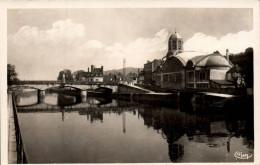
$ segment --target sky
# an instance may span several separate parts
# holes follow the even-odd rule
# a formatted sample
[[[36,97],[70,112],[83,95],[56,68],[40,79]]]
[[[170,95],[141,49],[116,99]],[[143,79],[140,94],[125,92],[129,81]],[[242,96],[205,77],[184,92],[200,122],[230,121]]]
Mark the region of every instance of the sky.
[[[64,69],[69,69],[73,72],[77,70],[83,70],[87,71],[92,64],[98,67],[104,66],[104,70],[119,69],[123,67],[123,58],[126,58],[126,67],[134,67],[143,68],[143,64],[150,60],[163,58],[167,52],[167,43],[170,36],[176,30],[182,37],[184,41],[184,51],[199,51],[209,53],[217,50],[224,55],[227,48],[232,53],[244,52],[245,49],[253,46],[253,16],[252,9],[240,8],[233,9],[227,8],[137,8],[89,8],[87,9],[9,9],[7,15],[8,45],[8,51],[7,53],[8,63],[15,65],[18,74],[18,78],[22,80],[56,80],[59,72]]]

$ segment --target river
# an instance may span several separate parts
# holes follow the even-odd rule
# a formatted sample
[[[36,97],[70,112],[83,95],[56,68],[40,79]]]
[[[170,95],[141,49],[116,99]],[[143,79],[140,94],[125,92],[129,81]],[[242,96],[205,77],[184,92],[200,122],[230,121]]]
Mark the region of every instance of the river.
[[[244,115],[234,114],[222,114],[206,115],[183,112],[177,109],[123,101],[113,99],[95,98],[89,97],[83,101],[76,97],[47,92],[44,100],[38,101],[36,91],[27,91],[18,95],[16,99],[18,107],[18,116],[29,163],[146,163],[181,162],[240,162],[247,161],[252,162],[254,159],[254,133],[253,114]],[[241,159],[241,153],[249,155],[249,159]]]

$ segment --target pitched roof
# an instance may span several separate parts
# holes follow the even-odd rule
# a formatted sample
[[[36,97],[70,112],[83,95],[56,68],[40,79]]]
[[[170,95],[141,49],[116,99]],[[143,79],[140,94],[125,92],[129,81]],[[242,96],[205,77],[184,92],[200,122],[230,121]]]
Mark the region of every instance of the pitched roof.
[[[102,74],[103,72],[102,68],[94,68],[92,72],[94,74]]]
[[[90,77],[94,75],[90,72],[83,72],[79,74],[81,75],[79,76],[86,77]]]

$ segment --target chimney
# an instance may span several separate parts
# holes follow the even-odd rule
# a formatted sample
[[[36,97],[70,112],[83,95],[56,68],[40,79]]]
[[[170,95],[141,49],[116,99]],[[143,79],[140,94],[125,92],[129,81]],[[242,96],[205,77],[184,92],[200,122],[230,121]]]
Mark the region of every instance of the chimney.
[[[226,58],[229,63],[229,51],[230,50],[226,49]]]
[[[88,68],[88,73],[89,71],[89,66]]]
[[[91,65],[91,71],[92,73],[94,69],[94,65]]]

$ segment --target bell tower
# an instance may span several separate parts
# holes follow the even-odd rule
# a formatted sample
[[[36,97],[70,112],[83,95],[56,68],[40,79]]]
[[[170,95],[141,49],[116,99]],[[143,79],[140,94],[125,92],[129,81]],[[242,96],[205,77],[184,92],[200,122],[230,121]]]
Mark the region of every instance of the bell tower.
[[[175,55],[183,51],[183,40],[181,36],[176,32],[176,28],[175,30],[175,33],[170,36],[168,43],[168,50],[167,57],[169,57],[171,55]]]

